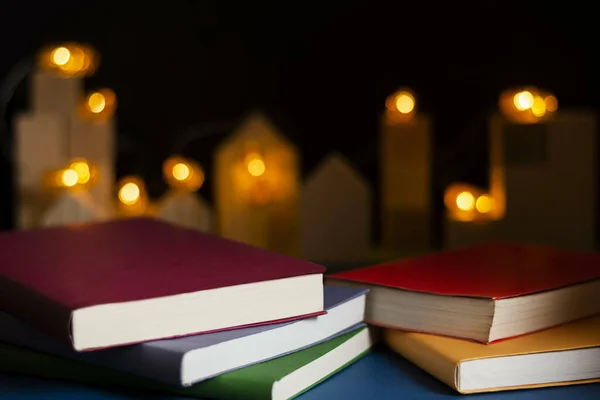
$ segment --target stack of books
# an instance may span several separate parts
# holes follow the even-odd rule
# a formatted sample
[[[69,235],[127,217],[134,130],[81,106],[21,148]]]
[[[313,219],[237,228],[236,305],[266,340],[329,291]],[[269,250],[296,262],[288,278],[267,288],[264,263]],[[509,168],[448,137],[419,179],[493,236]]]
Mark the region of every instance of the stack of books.
[[[196,397],[231,399],[288,399],[303,393],[365,355],[374,343],[374,336],[364,323],[367,289],[323,285],[324,267],[213,236],[148,219],[135,219],[103,223],[0,234],[0,372],[95,385],[130,388]]]
[[[368,290],[366,321],[384,328],[383,339],[391,349],[462,394],[582,384],[600,381],[600,256],[528,245],[505,243],[491,243],[473,247],[368,267],[329,276],[325,283]]]

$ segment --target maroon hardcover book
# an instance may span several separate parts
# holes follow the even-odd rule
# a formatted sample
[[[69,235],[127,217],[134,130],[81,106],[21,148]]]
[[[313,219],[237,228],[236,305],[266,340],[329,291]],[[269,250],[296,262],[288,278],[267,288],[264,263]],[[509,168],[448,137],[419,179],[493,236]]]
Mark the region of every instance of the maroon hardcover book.
[[[273,322],[323,313],[322,266],[199,232],[148,219],[133,219],[0,234],[0,308],[52,335],[71,341],[76,350],[86,350]]]

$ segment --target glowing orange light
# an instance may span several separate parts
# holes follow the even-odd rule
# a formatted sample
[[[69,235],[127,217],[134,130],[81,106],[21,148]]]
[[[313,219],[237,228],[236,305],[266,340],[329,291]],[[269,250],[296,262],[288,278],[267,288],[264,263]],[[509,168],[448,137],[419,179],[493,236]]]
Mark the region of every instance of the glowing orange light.
[[[128,176],[121,179],[118,184],[117,197],[118,201],[117,206],[117,215],[127,217],[146,215],[152,212],[146,191],[144,182],[141,178],[134,176]]]
[[[78,184],[87,184],[91,179],[95,172],[93,172],[92,167],[86,160],[82,159],[75,159],[70,163],[69,168],[73,170],[77,173],[78,179]]]
[[[89,47],[80,44],[72,43],[68,43],[52,48],[43,49],[40,53],[39,62],[40,66],[46,69],[51,70],[56,72],[64,77],[89,76],[94,72],[97,64],[97,57],[94,51]]]
[[[515,108],[520,111],[528,110],[533,106],[534,102],[534,97],[531,92],[526,90],[527,91],[522,91],[515,94],[513,100]]]
[[[492,209],[493,204],[491,199],[490,196],[486,195],[482,195],[477,198],[477,199],[475,203],[475,207],[477,211],[483,214],[485,214],[489,213]]]
[[[522,124],[527,124],[538,123],[545,119],[557,108],[556,99],[548,93],[542,91],[532,86],[524,88],[507,90],[502,93],[499,100],[499,107],[504,117],[512,122]]]
[[[391,95],[387,97],[385,105],[386,105],[386,116],[387,122],[393,124],[398,123],[402,124],[412,120],[416,115],[416,105],[417,107],[415,96],[412,91],[407,88],[402,88]]]
[[[549,112],[555,112],[558,108],[558,101],[556,97],[552,95],[548,95],[544,100],[546,109]]]
[[[402,91],[397,94],[395,98],[395,106],[398,111],[403,114],[407,114],[413,111],[415,107],[415,100],[414,96],[410,93],[406,91]]]
[[[257,177],[262,176],[266,170],[266,166],[261,156],[258,154],[253,153],[246,157],[246,161],[247,169],[250,175]]]
[[[71,169],[67,169],[63,170],[60,176],[61,182],[64,187],[71,187],[75,186],[78,182],[79,178],[77,173],[75,170]]]
[[[65,47],[59,47],[55,49],[54,49],[51,54],[51,61],[57,66],[63,66],[68,63],[71,57],[71,53],[70,50]]]
[[[463,211],[468,211],[472,210],[475,206],[475,199],[474,195],[470,192],[466,191],[459,193],[456,198],[456,204],[459,209]]]
[[[105,109],[106,105],[106,101],[105,96],[101,93],[95,92],[97,93],[93,93],[89,96],[88,97],[87,102],[88,108],[91,112],[95,113],[99,113],[103,111]]]
[[[102,89],[86,95],[79,107],[79,114],[82,119],[90,121],[102,121],[110,119],[113,115],[116,109],[116,95],[111,89]]]
[[[179,181],[183,181],[189,178],[190,176],[190,167],[185,163],[176,163],[172,168],[172,174],[174,178],[175,179]]]
[[[543,98],[539,96],[535,96],[534,99],[531,109],[532,114],[537,117],[541,117],[545,115],[546,113],[546,107],[545,102]]]
[[[141,192],[139,187],[136,183],[130,182],[124,184],[120,189],[118,193],[119,200],[126,205],[132,205],[136,203],[140,200],[140,196]]]
[[[204,182],[205,177],[204,172],[200,166],[194,161],[178,156],[173,156],[164,161],[163,167],[163,175],[167,183],[174,189],[192,191],[198,191]]]

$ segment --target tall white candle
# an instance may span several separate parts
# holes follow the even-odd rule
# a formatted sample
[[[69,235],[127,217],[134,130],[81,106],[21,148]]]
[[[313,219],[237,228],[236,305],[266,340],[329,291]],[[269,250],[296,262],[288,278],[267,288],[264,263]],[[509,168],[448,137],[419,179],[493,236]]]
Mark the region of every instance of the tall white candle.
[[[49,171],[62,168],[68,163],[67,135],[68,129],[67,119],[56,114],[46,113],[30,113],[19,115],[15,120],[15,144],[16,158],[15,163],[16,199],[16,223],[18,228],[23,229],[33,228],[37,225],[44,210],[52,200],[48,193],[43,186],[44,175]]]
[[[413,98],[410,104],[412,94],[400,91],[388,100],[388,108],[382,119],[380,146],[380,169],[382,241],[385,248],[394,251],[417,248],[424,249],[431,247],[432,233],[432,143],[431,124],[428,117],[415,111]]]
[[[68,77],[62,76],[55,71],[50,71],[39,68],[33,73],[30,83],[30,95],[32,111],[36,113],[53,113],[58,115],[67,116],[76,112],[76,108],[82,95],[83,85],[83,81],[81,77]]]
[[[593,250],[595,246],[597,164],[597,122],[594,114],[583,111],[560,111],[547,121],[530,124],[519,124],[511,123],[499,116],[494,116],[490,122],[490,189],[493,197],[503,209],[503,230],[509,239],[583,250]]]

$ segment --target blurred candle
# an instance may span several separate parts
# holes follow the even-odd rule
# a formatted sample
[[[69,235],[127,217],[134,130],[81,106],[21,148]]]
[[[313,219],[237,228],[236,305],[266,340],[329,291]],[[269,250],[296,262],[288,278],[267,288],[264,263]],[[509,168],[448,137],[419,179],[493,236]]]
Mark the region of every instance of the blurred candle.
[[[386,111],[382,118],[380,146],[381,197],[382,205],[382,241],[385,249],[396,252],[409,249],[428,249],[432,243],[432,179],[431,175],[432,159],[431,150],[432,142],[429,117],[417,112],[417,104],[414,94],[409,89],[401,89],[386,100]]]

